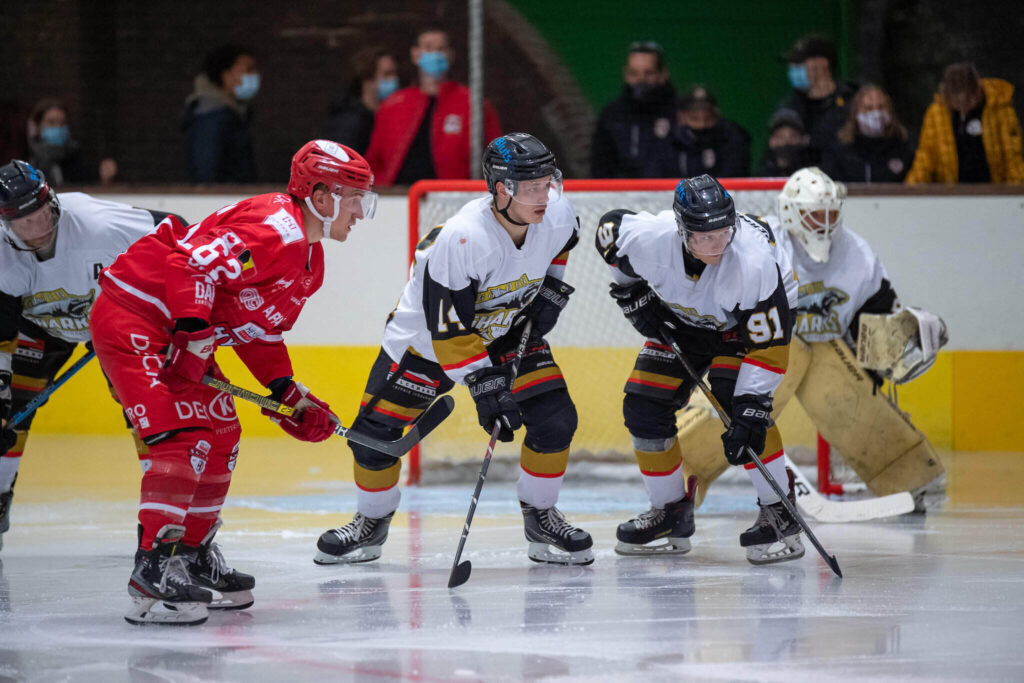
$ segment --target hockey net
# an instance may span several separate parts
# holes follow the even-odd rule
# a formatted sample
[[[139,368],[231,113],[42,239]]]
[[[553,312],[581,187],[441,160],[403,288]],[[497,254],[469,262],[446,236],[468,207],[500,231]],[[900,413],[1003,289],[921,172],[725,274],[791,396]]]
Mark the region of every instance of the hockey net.
[[[642,342],[608,294],[609,271],[594,246],[594,235],[601,215],[618,207],[655,213],[671,208],[676,179],[658,180],[565,180],[565,192],[580,218],[581,240],[569,257],[565,280],[575,288],[571,301],[548,338],[578,410],[579,426],[573,441],[571,461],[631,462],[634,456],[621,414],[621,392]],[[472,464],[470,476],[475,477],[486,446],[486,435],[478,424],[474,405],[464,387],[455,387],[456,409],[408,458],[408,478],[411,483],[467,479],[457,464]],[[487,193],[484,181],[419,181],[409,189],[409,257],[410,263],[417,243],[432,228],[456,213],[464,203]],[[735,198],[737,210],[758,215],[776,214],[776,199],[784,181],[776,179],[722,179],[723,184]],[[491,467],[502,461],[518,463],[520,445],[498,443]]]

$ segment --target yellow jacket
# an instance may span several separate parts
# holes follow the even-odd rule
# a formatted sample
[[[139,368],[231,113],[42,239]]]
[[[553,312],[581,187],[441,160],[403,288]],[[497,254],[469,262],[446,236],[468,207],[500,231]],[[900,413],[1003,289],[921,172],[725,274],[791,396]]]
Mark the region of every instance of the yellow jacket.
[[[1024,183],[1024,157],[1022,153],[1021,125],[1012,105],[1013,85],[1003,79],[981,78],[980,83],[985,95],[985,104],[982,111],[982,140],[993,183]],[[934,100],[925,113],[918,147],[912,167],[904,181],[909,184],[937,182],[942,183],[958,183],[958,159],[951,119],[951,111],[940,95],[936,93]]]

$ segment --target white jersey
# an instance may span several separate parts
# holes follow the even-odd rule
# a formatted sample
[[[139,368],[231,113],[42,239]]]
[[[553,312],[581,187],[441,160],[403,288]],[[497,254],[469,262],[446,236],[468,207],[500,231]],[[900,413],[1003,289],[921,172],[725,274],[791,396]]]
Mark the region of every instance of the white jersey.
[[[772,395],[787,367],[792,318],[791,311],[797,301],[797,289],[793,269],[787,252],[778,246],[771,225],[738,212],[735,237],[718,263],[697,268],[688,268],[673,211],[664,211],[655,215],[645,212],[623,215],[618,225],[613,222],[598,226],[597,247],[611,267],[613,278],[622,285],[644,280],[672,312],[686,324],[703,329],[724,332],[734,329],[748,350],[737,379],[736,394]]]
[[[568,253],[578,239],[578,220],[569,200],[564,197],[549,205],[542,222],[529,226],[523,245],[518,249],[491,210],[492,198],[487,196],[469,202],[444,224],[433,229],[418,245],[408,281],[397,306],[389,318],[382,345],[386,353],[397,362],[407,350],[439,364],[453,381],[462,382],[467,374],[491,364],[485,347],[507,333],[515,316],[533,300],[547,275],[562,279]]]
[[[841,228],[832,238],[829,261],[820,263],[810,258],[805,249],[784,230],[779,236],[781,245],[790,255],[797,274],[799,285],[798,301],[795,313],[794,333],[807,342],[826,341],[837,338],[846,338],[856,314],[877,294],[890,290],[887,273],[879,259],[864,239],[846,228]],[[881,309],[870,312],[890,312],[894,296],[882,303]]]
[[[40,262],[33,253],[17,250],[5,243],[0,244],[0,291],[21,300],[21,316],[53,336],[74,343],[89,341],[88,314],[99,291],[97,280],[102,269],[112,264],[114,259],[138,239],[154,230],[154,218],[151,212],[124,204],[98,199],[82,193],[59,194],[61,210],[58,224],[54,257]]]

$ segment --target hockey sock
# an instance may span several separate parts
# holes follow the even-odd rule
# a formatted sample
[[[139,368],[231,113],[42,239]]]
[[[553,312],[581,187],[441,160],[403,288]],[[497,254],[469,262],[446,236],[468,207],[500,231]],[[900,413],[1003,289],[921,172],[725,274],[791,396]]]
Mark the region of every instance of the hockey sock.
[[[653,507],[662,508],[667,504],[678,500],[685,495],[685,482],[682,467],[682,457],[681,450],[678,440],[673,438],[670,445],[666,450],[658,451],[647,451],[635,449],[636,457],[649,498]]]
[[[185,531],[182,541],[185,545],[199,546],[209,531],[217,521],[229,488],[232,473],[228,466],[230,452],[212,455],[207,459],[206,466],[202,472],[184,521]]]
[[[397,460],[394,464],[383,470],[371,470],[363,467],[358,463],[354,463],[354,477],[357,488],[357,511],[367,517],[377,519],[384,517],[396,510],[400,502],[401,494],[398,484],[401,470],[401,460]]]
[[[570,453],[568,448],[554,453],[540,453],[531,449],[524,444],[521,451],[521,464],[519,478],[517,482],[517,492],[519,500],[539,509],[548,509],[556,504]]]
[[[748,463],[745,467],[754,486],[761,504],[766,505],[777,502],[781,499],[753,463]],[[771,456],[762,457],[762,461],[771,475],[785,492],[788,486],[784,453],[781,449]]]
[[[139,547],[145,550],[151,549],[158,531],[167,525],[183,525],[194,495],[210,449],[209,441],[198,439],[195,431],[180,432],[168,439],[150,447],[150,464],[142,479],[139,513],[138,519],[143,529]]]
[[[22,451],[12,449],[0,457],[0,492],[6,492],[10,489],[20,466]]]

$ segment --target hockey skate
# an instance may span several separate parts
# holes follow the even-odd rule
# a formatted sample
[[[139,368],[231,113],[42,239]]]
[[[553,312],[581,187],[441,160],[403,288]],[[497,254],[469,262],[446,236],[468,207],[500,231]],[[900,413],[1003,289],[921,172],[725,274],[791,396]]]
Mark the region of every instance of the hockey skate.
[[[694,497],[697,487],[697,476],[690,476],[686,486],[687,493],[680,500],[668,504],[663,508],[652,507],[647,511],[630,520],[619,525],[616,534],[618,542],[614,550],[617,554],[631,556],[643,556],[677,554],[685,554],[691,550],[690,538],[695,531],[694,516]]]
[[[781,501],[765,505],[758,500],[760,511],[754,524],[740,535],[740,545],[746,549],[748,562],[757,565],[762,565],[798,559],[804,555],[804,548],[800,538],[801,528]],[[794,473],[787,468],[789,491],[788,496],[790,503],[795,506]]]
[[[322,565],[341,563],[358,563],[376,560],[381,556],[381,548],[387,538],[389,528],[394,512],[380,518],[368,518],[358,511],[351,522],[345,526],[323,532],[317,543],[318,552],[314,559],[314,563]]]
[[[222,523],[219,518],[198,547],[183,545],[179,548],[180,554],[186,558],[188,571],[194,583],[213,592],[214,596],[207,609],[241,610],[250,607],[254,602],[252,591],[256,582],[253,576],[228,567],[218,545],[211,541]]]
[[[528,557],[535,562],[568,565],[588,565],[595,561],[591,549],[593,543],[590,534],[569,524],[562,513],[555,507],[540,509],[520,501],[524,520],[526,538],[529,543]]]
[[[0,549],[3,549],[3,535],[10,529],[10,511],[12,503],[14,485],[17,479],[17,474],[15,474],[9,490],[0,494]]]
[[[133,607],[125,617],[127,622],[138,625],[156,624],[179,625],[196,625],[205,622],[208,617],[207,605],[211,602],[212,596],[210,592],[193,584],[187,568],[185,557],[175,554],[177,543],[183,532],[183,527],[166,525],[158,534],[152,550],[146,551],[140,549],[136,553],[136,564],[128,585],[128,592],[132,599]]]

